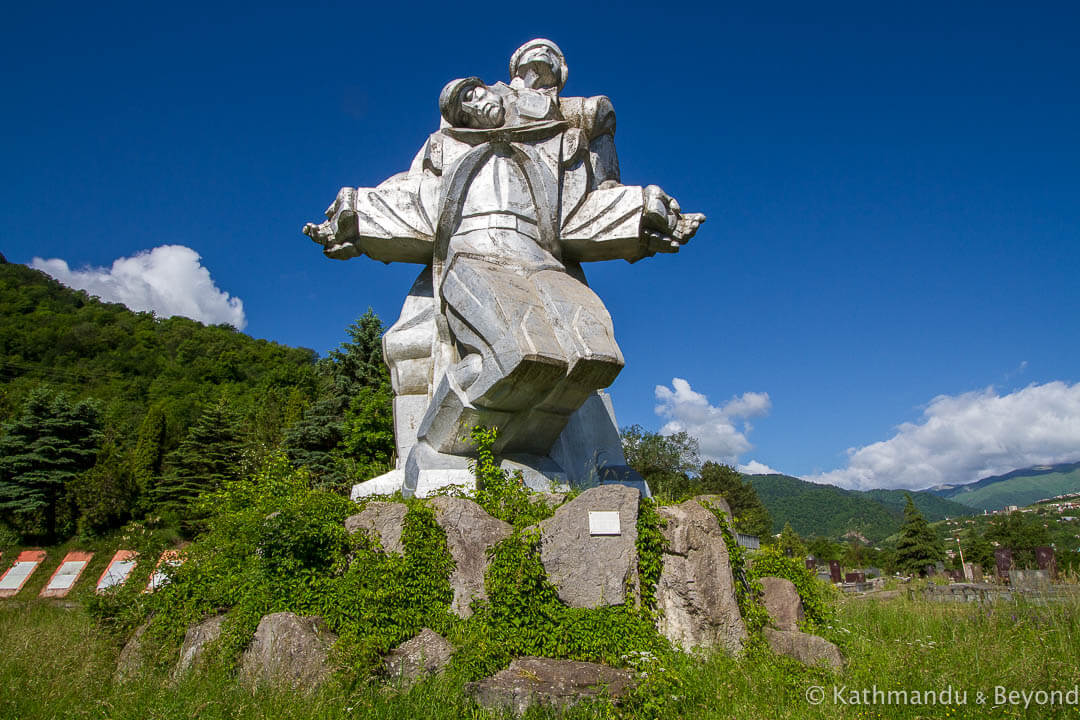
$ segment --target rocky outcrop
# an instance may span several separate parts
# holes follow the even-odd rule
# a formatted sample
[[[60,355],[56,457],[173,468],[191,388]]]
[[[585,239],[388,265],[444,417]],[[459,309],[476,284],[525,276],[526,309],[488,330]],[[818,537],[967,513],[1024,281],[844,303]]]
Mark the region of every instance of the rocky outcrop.
[[[432,630],[425,628],[418,635],[391,651],[384,661],[384,671],[391,680],[400,683],[403,688],[407,688],[423,677],[441,672],[449,662],[455,648],[444,638]]]
[[[301,617],[289,612],[266,615],[260,622],[251,644],[241,657],[240,670],[241,677],[251,685],[291,686],[296,689],[310,689],[319,685],[332,672],[328,660],[329,649],[336,640],[336,636],[326,628],[322,619],[316,616]]]
[[[512,526],[491,516],[476,503],[468,499],[445,496],[437,496],[428,501],[435,512],[436,519],[446,534],[448,549],[456,565],[449,580],[454,593],[451,610],[463,619],[472,615],[471,604],[475,599],[486,599],[484,576],[487,565],[487,550],[511,534]]]
[[[510,710],[520,715],[530,706],[535,704],[561,710],[571,706],[584,699],[605,696],[617,699],[627,694],[635,685],[634,675],[629,671],[593,663],[533,657],[522,657],[514,660],[509,667],[486,679],[466,684],[465,691],[482,706],[496,710]]]
[[[612,484],[591,488],[556,510],[554,515],[538,524],[542,533],[541,558],[548,578],[558,591],[559,598],[569,606],[579,608],[593,608],[636,601],[637,553],[636,549],[639,490],[630,487]],[[618,512],[620,535],[594,535],[590,533],[590,511]],[[633,588],[634,596],[627,598],[627,585]]]
[[[350,535],[361,530],[378,540],[387,553],[404,554],[402,538],[404,520],[408,507],[403,503],[376,501],[369,501],[361,512],[345,519],[345,529]]]
[[[815,666],[823,663],[832,669],[839,670],[843,668],[844,660],[842,655],[836,645],[821,637],[798,631],[787,631],[765,628],[764,635],[771,649],[777,654],[793,658],[806,665]]]
[[[226,615],[217,615],[189,628],[182,644],[178,661],[173,671],[173,678],[178,679],[203,659],[207,646],[219,639]]]
[[[804,619],[804,611],[802,603],[794,584],[787,579],[769,576],[759,578],[763,589],[762,600],[775,628],[784,631],[791,631],[798,630],[798,623]]]
[[[143,670],[144,656],[144,646],[143,637],[149,626],[149,620],[138,626],[124,646],[118,658],[117,665],[114,675],[114,681],[118,683],[124,682],[137,676]]]
[[[657,510],[665,523],[663,531],[666,543],[661,574],[655,591],[659,614],[656,626],[670,641],[684,649],[719,647],[733,653],[740,651],[748,634],[738,607],[727,548],[716,516],[693,498],[677,506],[661,507]]]

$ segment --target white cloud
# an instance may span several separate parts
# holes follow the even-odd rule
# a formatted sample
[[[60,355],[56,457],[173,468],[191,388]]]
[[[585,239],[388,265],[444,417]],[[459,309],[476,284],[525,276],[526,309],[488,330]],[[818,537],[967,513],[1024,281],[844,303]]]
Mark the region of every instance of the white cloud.
[[[732,398],[728,403],[718,407],[710,404],[706,396],[693,390],[688,382],[681,378],[673,378],[671,388],[660,385],[655,388],[655,395],[658,402],[655,413],[669,421],[659,430],[663,434],[672,434],[683,430],[698,440],[702,457],[729,464],[735,464],[739,456],[753,447],[747,437],[752,428],[747,418],[767,415],[772,405],[767,393],[748,392]]]
[[[134,311],[151,311],[162,317],[180,315],[208,324],[227,323],[241,330],[247,325],[242,300],[218,289],[206,268],[201,265],[199,254],[187,247],[179,245],[166,245],[115,260],[110,268],[88,267],[73,271],[65,260],[33,258],[31,266],[48,274],[66,286],[83,290],[108,302],[121,303]]]
[[[886,488],[920,489],[941,484],[959,484],[1029,466],[1080,460],[1080,383],[1071,385],[1059,381],[1038,385],[1034,384],[1002,396],[992,388],[953,396],[943,395],[934,398],[924,411],[922,423],[903,423],[891,439],[848,451],[848,464],[846,468],[805,478],[817,482],[824,482],[855,489]]]
[[[740,464],[735,468],[743,474],[750,475],[782,474],[779,470],[774,469],[767,465],[755,460],[752,460],[745,464]]]

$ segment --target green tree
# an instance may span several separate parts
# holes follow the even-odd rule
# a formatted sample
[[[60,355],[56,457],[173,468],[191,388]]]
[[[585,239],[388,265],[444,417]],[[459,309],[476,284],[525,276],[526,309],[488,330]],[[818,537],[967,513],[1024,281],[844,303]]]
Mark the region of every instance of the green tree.
[[[132,462],[120,447],[114,430],[108,429],[93,467],[80,475],[73,481],[72,494],[78,515],[78,531],[82,536],[99,535],[110,529],[120,527],[131,517],[138,495],[138,490],[132,469]]]
[[[787,557],[793,558],[799,560],[804,559],[807,554],[807,548],[799,536],[793,529],[789,523],[785,523],[777,542],[777,547],[780,553]]]
[[[925,567],[944,558],[944,551],[941,543],[922,515],[915,506],[910,495],[906,495],[906,503],[904,511],[904,520],[900,529],[896,552],[896,563],[901,570],[910,574],[925,573]]]
[[[384,328],[374,311],[370,309],[346,330],[350,339],[318,364],[320,380],[318,398],[304,413],[301,420],[286,432],[284,446],[294,464],[309,468],[317,485],[341,489],[358,480],[367,479],[366,474],[388,466],[393,452],[392,394],[388,369],[382,357],[381,338]]]
[[[27,534],[51,541],[57,538],[59,506],[62,498],[75,478],[94,464],[102,435],[100,413],[95,403],[84,401],[73,405],[64,394],[54,394],[46,388],[37,388],[27,399],[18,418],[4,426],[0,444],[0,515],[24,530]]]
[[[239,418],[222,400],[207,407],[192,426],[178,448],[168,456],[169,468],[154,490],[155,511],[178,520],[182,530],[189,535],[201,529],[203,518],[196,501],[204,494],[216,491],[228,481],[238,479],[242,474],[241,460],[244,443]]]
[[[736,531],[761,538],[769,537],[772,529],[772,519],[768,510],[761,501],[752,485],[737,471],[729,466],[707,460],[702,466],[697,486],[692,488],[694,494],[719,494],[724,496],[732,511]]]
[[[808,552],[816,559],[822,561],[840,560],[843,550],[842,546],[834,541],[826,537],[819,535],[809,539],[806,543]]]
[[[161,404],[154,404],[148,411],[144,417],[139,429],[136,445],[131,465],[132,481],[143,510],[148,510],[148,503],[157,478],[161,475],[164,458],[167,427],[165,415]]]
[[[633,425],[621,431],[624,454],[628,465],[634,468],[647,482],[654,495],[669,500],[677,500],[692,496],[691,477],[700,471],[699,443],[684,431],[668,435],[646,431],[640,425]]]
[[[1035,547],[1050,545],[1049,534],[1042,517],[1034,513],[1013,512],[1006,515],[996,517],[990,522],[985,539],[998,542],[1000,546],[1012,550],[1015,567],[1035,567]]]

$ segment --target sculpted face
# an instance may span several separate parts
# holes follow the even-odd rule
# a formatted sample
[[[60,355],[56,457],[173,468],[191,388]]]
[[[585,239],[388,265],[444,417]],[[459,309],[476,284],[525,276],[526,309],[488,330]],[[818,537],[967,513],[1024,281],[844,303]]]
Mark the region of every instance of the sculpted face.
[[[467,120],[467,126],[475,128],[493,128],[501,126],[505,118],[505,108],[501,97],[492,92],[489,88],[481,84],[465,86],[458,95],[462,114]]]
[[[522,78],[526,87],[537,89],[554,87],[558,85],[561,62],[549,47],[541,45],[527,49],[520,58],[517,69],[517,77]]]

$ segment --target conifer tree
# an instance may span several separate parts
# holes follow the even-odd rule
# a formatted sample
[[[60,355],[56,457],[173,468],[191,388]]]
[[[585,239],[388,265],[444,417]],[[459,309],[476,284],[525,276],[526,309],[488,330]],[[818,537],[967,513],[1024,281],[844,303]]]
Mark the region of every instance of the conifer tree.
[[[907,494],[904,512],[904,521],[900,529],[896,552],[896,565],[909,574],[924,573],[926,566],[943,559],[944,551],[941,543],[922,515],[915,506],[910,494]]]
[[[196,502],[202,494],[220,488],[224,482],[240,478],[243,443],[243,434],[239,419],[231,410],[225,401],[220,401],[207,407],[192,426],[178,448],[166,458],[170,467],[154,490],[155,511],[178,518],[182,530],[189,536],[200,529],[203,518]]]
[[[155,484],[155,479],[160,476],[165,455],[165,446],[167,428],[165,415],[161,404],[156,404],[150,407],[140,426],[132,463],[132,480],[143,510],[149,509],[150,496]]]
[[[388,369],[383,359],[381,340],[384,327],[375,312],[370,309],[345,330],[350,338],[319,363],[318,369],[322,380],[318,400],[306,410],[301,420],[286,433],[285,448],[293,463],[309,468],[318,485],[341,488],[388,467],[393,451],[392,392]]]
[[[20,526],[29,533],[49,541],[56,539],[59,504],[69,486],[76,477],[94,464],[101,439],[100,414],[95,404],[85,401],[73,405],[64,394],[54,395],[46,388],[37,388],[27,399],[18,418],[4,426],[0,444],[0,515]]]

